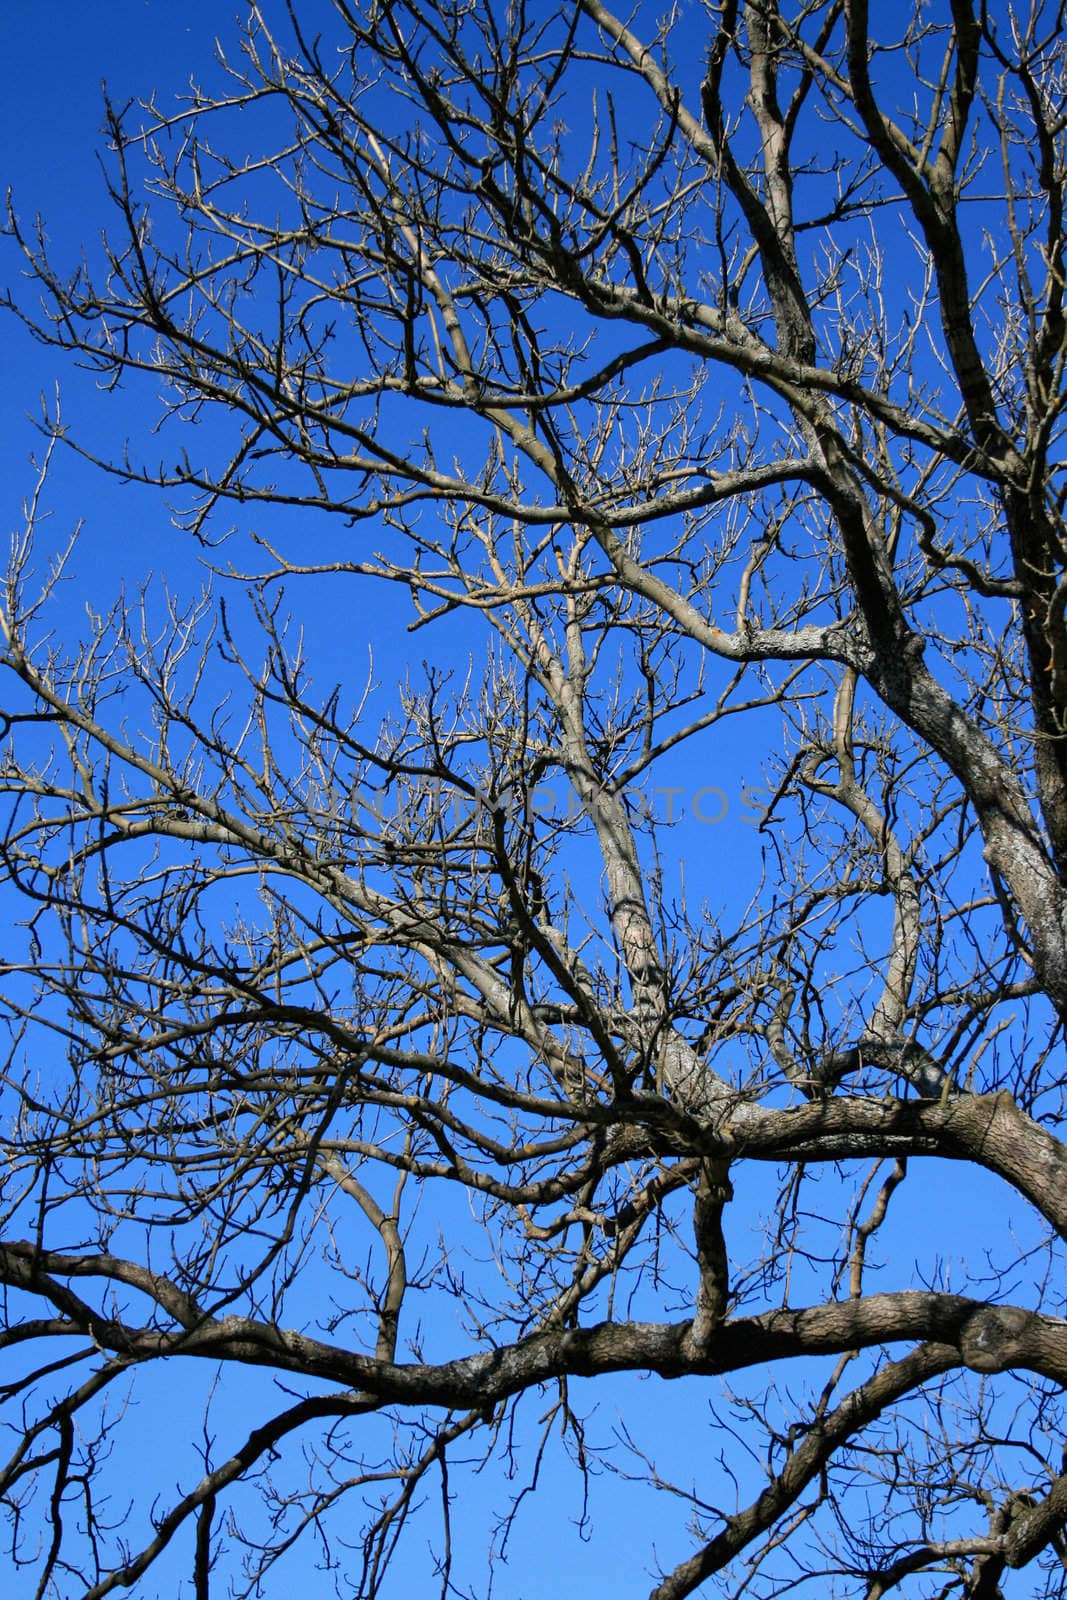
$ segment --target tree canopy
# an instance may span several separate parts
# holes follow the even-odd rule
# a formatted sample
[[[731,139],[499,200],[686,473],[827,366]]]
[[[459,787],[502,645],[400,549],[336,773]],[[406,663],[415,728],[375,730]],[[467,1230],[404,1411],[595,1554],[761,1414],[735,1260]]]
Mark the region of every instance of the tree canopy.
[[[16,926],[3,963],[2,1498],[19,1592],[94,1600],[111,1593],[312,1594],[530,1595],[550,1583],[557,1526],[570,1518],[620,1595],[1000,1596],[1067,1593],[1064,1060],[1067,978],[1067,488],[1063,457],[1067,24],[1062,3],[741,0],[612,11],[600,0],[328,0],[250,4],[184,102],[107,108],[109,211],[104,245],[63,261],[16,193],[7,217],[8,305],[46,343],[137,398],[149,425],[108,452],[48,414],[46,463],[13,546],[2,611],[2,902]],[[213,580],[204,592],[121,594],[77,636],[62,602],[84,553],[50,545],[43,514],[68,447],[159,495]]]

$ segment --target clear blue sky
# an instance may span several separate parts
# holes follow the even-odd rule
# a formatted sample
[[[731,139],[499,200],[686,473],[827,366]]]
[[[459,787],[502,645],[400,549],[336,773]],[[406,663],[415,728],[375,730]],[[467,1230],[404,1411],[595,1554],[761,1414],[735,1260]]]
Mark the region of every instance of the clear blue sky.
[[[4,174],[24,223],[40,210],[57,254],[73,263],[82,245],[95,239],[108,214],[97,154],[102,116],[102,78],[118,102],[155,90],[163,100],[183,91],[191,73],[209,71],[213,37],[238,8],[224,0],[102,0],[80,7],[71,0],[8,0],[0,13],[0,51],[5,64],[5,93],[0,99],[0,141]],[[84,583],[99,585],[99,599],[113,593],[118,576],[179,558],[163,507],[149,494],[127,489],[69,461],[57,479],[56,524],[85,515],[92,556],[91,573],[83,566]],[[33,478],[26,459],[39,443],[24,414],[62,377],[69,418],[92,424],[94,397],[91,384],[74,376],[55,352],[37,346],[11,319],[4,324],[0,507],[10,527]],[[644,1561],[650,1543],[647,1528],[639,1527],[631,1548],[624,1532],[614,1543],[615,1575],[606,1554],[611,1541],[599,1540],[591,1550],[575,1541],[569,1588],[557,1587],[559,1596],[609,1594],[614,1577],[626,1594],[639,1591],[628,1568],[632,1553]],[[544,1502],[517,1537],[513,1575],[498,1591],[509,1600],[533,1600],[539,1593],[537,1576],[524,1583],[519,1574],[536,1556],[547,1512]],[[960,1210],[959,1229],[942,1228],[957,1249],[973,1224],[975,1240],[986,1230],[974,1190],[964,1197],[955,1185],[946,1191],[945,1212],[954,1204]],[[696,1391],[642,1386],[666,1418],[700,1413]],[[136,412],[120,400],[107,408],[112,440],[137,424]],[[922,1225],[903,1208],[896,1220],[898,1247],[910,1266],[909,1228]],[[554,1508],[562,1543],[569,1506],[561,1500]],[[153,1409],[144,1408],[144,1443],[154,1437]],[[614,1427],[610,1398],[597,1424],[604,1432]],[[300,1584],[303,1594],[332,1593],[328,1582],[317,1592],[310,1577]],[[732,851],[748,831],[730,828]],[[625,1489],[613,1483],[609,1491],[625,1505]],[[137,1593],[142,1600],[157,1592],[155,1583]],[[634,1382],[628,1392],[637,1396],[643,1389]]]
[[[58,259],[74,267],[82,250],[95,244],[109,212],[100,161],[104,79],[112,98],[120,104],[155,87],[166,98],[186,88],[191,72],[210,62],[215,29],[231,12],[216,0],[101,0],[91,6],[74,5],[73,0],[10,0],[0,10],[0,57],[5,63],[4,93],[0,100],[0,151],[4,186],[24,227],[39,213]],[[106,413],[89,378],[76,374],[58,352],[37,345],[12,318],[3,328],[3,383],[0,387],[0,449],[3,469],[0,496],[4,524],[10,527],[33,480],[27,457],[40,448],[40,440],[26,414],[39,415],[42,392],[51,403],[57,379],[61,384],[65,416],[72,422]],[[131,554],[131,541],[108,539],[103,530],[128,530],[132,516],[139,530],[138,548],[150,563],[153,539],[166,534],[162,508],[68,459],[61,470],[62,495],[53,497],[57,522],[84,516],[103,586],[118,576],[109,555],[121,544],[124,562]],[[136,421],[121,399],[106,407],[107,427],[113,441]],[[4,279],[11,273],[12,255],[5,252]]]

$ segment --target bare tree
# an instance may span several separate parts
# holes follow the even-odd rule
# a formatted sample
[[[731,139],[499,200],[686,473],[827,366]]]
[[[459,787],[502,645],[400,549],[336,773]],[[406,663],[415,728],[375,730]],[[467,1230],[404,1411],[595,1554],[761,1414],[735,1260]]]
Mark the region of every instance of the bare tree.
[[[655,1519],[628,1594],[1064,1594],[1066,1332],[1059,1243],[1067,1224],[1062,1035],[1067,1010],[1067,539],[1063,453],[1066,26],[1062,3],[940,0],[870,12],[865,0],[740,0],[616,14],[600,1],[334,0],[312,36],[306,7],[265,3],[188,103],[109,115],[114,220],[104,260],[68,270],[14,211],[8,225],[37,289],[8,300],[41,337],[115,384],[144,382],[164,408],[155,461],[133,441],[104,466],[162,489],[218,571],[217,599],[119,601],[77,645],[48,621],[69,553],[33,577],[41,486],[14,547],[4,606],[3,871],[25,944],[9,946],[3,1224],[5,1496],[14,1565],[37,1594],[94,1597],[181,1580],[193,1595],[291,1593],[295,1561],[321,1563],[344,1596],[415,1591],[412,1571],[447,1595],[488,1592],[475,1494],[497,1493],[487,1552],[500,1593],[531,1594],[543,1580],[500,1568],[544,1478],[586,1480],[595,1550],[618,1548],[614,1495],[634,1537]],[[731,762],[738,734],[763,764],[758,876],[724,888],[725,828],[693,860],[692,790]],[[378,594],[397,585],[438,656],[387,700],[362,679]],[[351,591],[354,639],[325,642],[284,622],[309,574]],[[629,1374],[677,1381],[695,1415],[683,1438],[657,1427],[679,1389],[636,1400]],[[174,1440],[143,1459],[130,1397]],[[955,1190],[983,1211],[966,1241],[952,1235]]]

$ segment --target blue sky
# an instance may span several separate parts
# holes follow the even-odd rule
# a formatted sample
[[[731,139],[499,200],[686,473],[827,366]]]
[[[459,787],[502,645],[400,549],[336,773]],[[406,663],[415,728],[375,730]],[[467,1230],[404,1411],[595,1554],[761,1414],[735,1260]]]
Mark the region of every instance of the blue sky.
[[[79,250],[95,239],[108,209],[96,153],[101,122],[101,78],[119,103],[154,88],[163,100],[183,90],[191,72],[210,71],[211,39],[231,13],[225,0],[125,0],[77,8],[68,0],[9,0],[0,14],[0,45],[7,68],[5,94],[0,101],[0,146],[16,209],[25,221],[40,210],[57,255],[73,262]],[[85,517],[85,552],[71,596],[73,617],[87,598],[100,602],[114,595],[119,579],[137,580],[147,569],[165,567],[180,582],[196,581],[195,561],[173,534],[159,499],[149,492],[125,487],[68,457],[57,472],[52,501],[58,542],[66,525]],[[61,377],[67,421],[115,441],[141,423],[136,398],[99,399],[89,378],[69,371],[56,353],[39,347],[11,320],[4,337],[2,509],[10,526],[33,479],[27,459],[40,443],[25,414]],[[647,1558],[650,1529],[635,1525],[632,1549],[625,1535],[587,1547],[575,1538],[566,1581],[555,1593],[589,1596],[594,1579],[604,1594],[615,1580],[631,1594],[630,1563]],[[499,1593],[509,1600],[533,1600],[539,1589],[519,1576],[536,1559],[546,1518],[563,1533],[571,1510],[569,1479],[529,1518],[516,1538],[513,1575],[500,1581]],[[942,1235],[957,1252],[986,1234],[983,1207],[991,1203],[997,1186],[989,1182],[961,1191],[954,1169],[943,1167]],[[647,1396],[669,1424],[668,1454],[686,1454],[686,1423],[701,1417],[693,1385],[666,1391],[656,1382],[632,1381],[623,1390],[636,1411]],[[903,1269],[927,1242],[929,1232],[906,1193],[887,1233]],[[751,828],[742,828],[734,813],[729,829],[708,826],[697,842],[705,853],[728,848],[732,871],[750,848]],[[180,1399],[160,1391],[154,1405],[145,1404],[138,1448],[150,1447],[170,1406],[175,1432],[189,1423]],[[410,657],[416,665],[424,647],[420,635],[410,646],[401,635],[382,643],[377,668],[387,697],[393,670]],[[729,801],[736,802],[742,781],[759,782],[758,763],[738,751],[736,767],[721,779]],[[608,1394],[596,1426],[611,1429],[615,1397]],[[344,614],[348,601],[322,592],[316,603]],[[608,1489],[616,1510],[625,1505],[626,1490],[614,1481]],[[702,1429],[690,1436],[694,1451],[707,1448]],[[317,1596],[311,1579],[301,1591]]]
[[[224,8],[204,0],[174,5],[162,0],[105,0],[89,8],[60,0],[13,0],[0,11],[0,46],[6,66],[4,95],[0,101],[0,148],[5,186],[24,225],[40,213],[58,257],[74,266],[82,249],[95,245],[108,211],[99,155],[103,117],[103,80],[119,104],[156,85],[165,97],[182,92],[194,67],[210,57],[215,28]],[[0,395],[4,469],[0,500],[7,525],[14,523],[33,477],[28,458],[40,450],[41,440],[26,413],[38,418],[42,393],[52,403],[56,382],[60,382],[64,415],[72,422],[104,413],[112,440],[135,420],[120,398],[109,404],[100,398],[89,375],[77,373],[53,351],[37,345],[13,318],[4,327],[4,381]],[[121,486],[68,456],[57,473],[53,504],[56,533],[69,521],[84,516],[103,595],[137,551],[142,565],[151,565],[154,543],[164,537],[166,520],[158,501]],[[136,526],[137,540],[129,539],[131,520]]]

